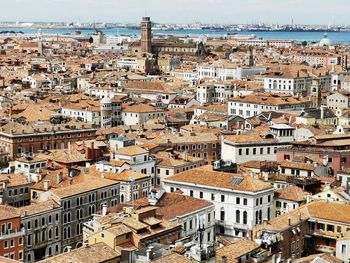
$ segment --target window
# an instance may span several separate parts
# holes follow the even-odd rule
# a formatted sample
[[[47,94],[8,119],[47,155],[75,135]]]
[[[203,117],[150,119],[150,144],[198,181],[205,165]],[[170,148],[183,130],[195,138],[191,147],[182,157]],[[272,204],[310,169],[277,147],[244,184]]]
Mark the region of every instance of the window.
[[[6,240],[4,240],[4,248],[8,248],[8,241]]]
[[[220,220],[223,221],[225,220],[225,212],[226,211],[222,210],[220,212]]]
[[[203,192],[200,192],[199,196],[202,200],[203,196]]]
[[[262,222],[262,210],[260,210],[259,213],[259,224],[263,223]]]
[[[190,223],[190,224],[189,228],[192,229],[193,227],[193,222],[191,218]]]
[[[211,193],[211,200],[213,200],[214,202],[215,198],[215,194],[213,193]]]
[[[243,224],[247,224],[247,218],[248,216],[247,211],[244,211],[243,214]]]
[[[193,190],[190,190],[190,196],[193,197]]]
[[[208,213],[207,218],[208,222],[212,221],[211,220],[211,215],[212,214]]]
[[[334,232],[334,225],[327,225],[327,231]]]
[[[221,195],[221,202],[225,202],[225,196],[223,195]]]
[[[342,244],[341,251],[342,254],[346,254],[347,252],[347,248],[345,244]]]
[[[236,197],[236,204],[240,204],[240,198],[238,197]]]
[[[187,229],[187,222],[184,222],[183,226],[183,230],[186,231]]]
[[[239,155],[242,155],[242,149],[239,149]]]
[[[247,199],[245,197],[243,200],[243,205],[247,205]]]
[[[240,223],[240,210],[236,210],[236,223]]]

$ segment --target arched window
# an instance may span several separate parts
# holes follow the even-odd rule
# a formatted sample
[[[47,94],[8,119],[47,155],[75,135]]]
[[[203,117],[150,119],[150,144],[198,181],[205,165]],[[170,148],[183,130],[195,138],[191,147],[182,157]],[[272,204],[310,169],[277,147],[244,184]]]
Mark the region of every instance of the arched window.
[[[121,203],[124,203],[124,195],[122,193],[121,198]]]
[[[236,223],[240,223],[240,210],[236,210]]]
[[[248,216],[247,211],[244,211],[243,214],[243,224],[247,224],[247,218]]]
[[[71,238],[71,227],[68,227],[67,230],[67,237],[70,238]]]
[[[259,213],[259,224],[263,223],[262,222],[262,210],[260,210]]]
[[[223,221],[225,220],[225,212],[224,208],[221,208],[220,215],[220,220]]]

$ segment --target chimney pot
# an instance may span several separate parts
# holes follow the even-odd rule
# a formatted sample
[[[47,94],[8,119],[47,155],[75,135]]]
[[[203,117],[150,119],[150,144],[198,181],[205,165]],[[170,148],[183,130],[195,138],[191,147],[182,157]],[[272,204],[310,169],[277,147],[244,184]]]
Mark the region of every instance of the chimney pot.
[[[47,191],[49,190],[50,182],[49,180],[44,180],[44,190]]]
[[[103,204],[102,211],[102,216],[106,216],[107,214],[107,205],[105,204]]]
[[[72,248],[71,246],[67,246],[67,252],[70,252]]]

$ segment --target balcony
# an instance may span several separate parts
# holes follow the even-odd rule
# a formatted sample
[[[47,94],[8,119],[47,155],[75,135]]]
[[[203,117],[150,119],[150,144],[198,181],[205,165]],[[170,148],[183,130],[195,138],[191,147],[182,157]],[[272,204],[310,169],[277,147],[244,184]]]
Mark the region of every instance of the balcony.
[[[334,255],[336,250],[334,247],[323,245],[318,245],[315,247],[315,251],[323,253],[328,253]]]
[[[26,235],[25,234],[25,230],[26,229],[22,228],[18,230],[17,229],[14,231],[10,231],[6,233],[0,233],[0,240],[8,239],[10,238],[14,238],[22,236]]]
[[[337,239],[343,237],[343,234],[341,233],[336,232],[332,231],[328,231],[320,229],[314,229],[316,230],[308,229],[306,234],[309,236],[321,237],[324,238],[333,239]]]
[[[222,226],[226,226],[225,220],[215,220],[215,223],[218,225]]]

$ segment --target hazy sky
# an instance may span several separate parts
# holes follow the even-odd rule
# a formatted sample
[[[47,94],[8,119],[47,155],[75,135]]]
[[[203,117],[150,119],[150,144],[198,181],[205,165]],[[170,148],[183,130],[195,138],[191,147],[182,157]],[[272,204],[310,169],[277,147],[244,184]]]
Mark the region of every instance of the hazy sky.
[[[172,22],[187,23],[197,21],[212,23],[246,23],[257,22],[280,23],[291,23],[292,17],[295,23],[314,24],[350,24],[349,18],[350,8],[350,0],[0,0],[0,20],[5,21],[53,21],[76,22],[80,19],[80,21],[85,22],[101,21],[108,22],[139,22],[142,15],[150,15],[153,21],[163,23]]]

